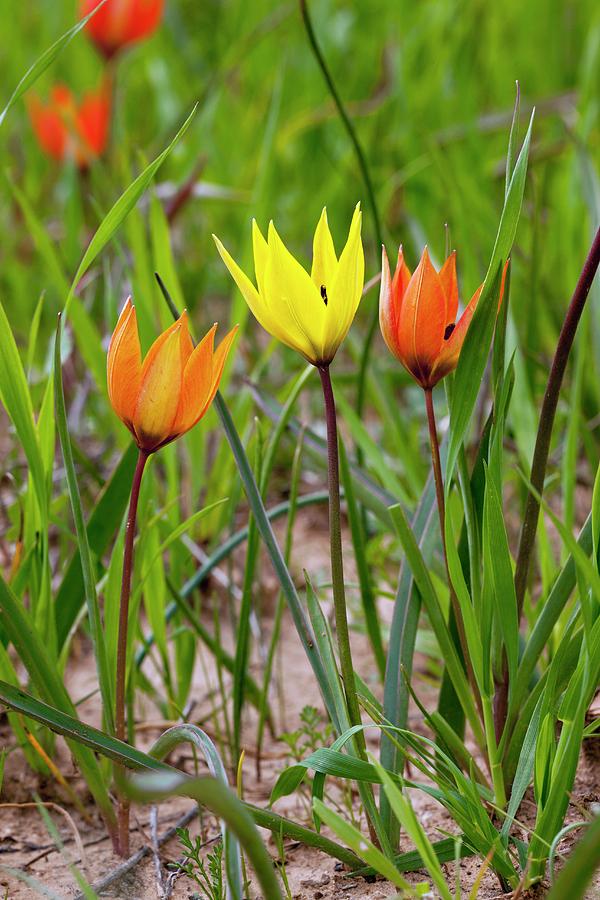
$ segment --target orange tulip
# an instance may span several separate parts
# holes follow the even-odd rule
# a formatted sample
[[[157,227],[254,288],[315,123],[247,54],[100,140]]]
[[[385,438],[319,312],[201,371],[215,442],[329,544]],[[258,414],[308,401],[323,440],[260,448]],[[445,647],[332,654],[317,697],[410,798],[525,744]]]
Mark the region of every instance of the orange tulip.
[[[108,139],[111,107],[109,82],[105,79],[99,89],[86,93],[78,104],[69,88],[62,84],[54,85],[48,103],[44,104],[36,94],[28,98],[28,110],[34,132],[41,147],[48,156],[61,162],[68,158],[74,159],[79,167],[84,169],[105,150]]]
[[[383,249],[379,315],[381,332],[388,347],[420,385],[427,390],[432,388],[446,375],[456,367],[465,337],[479,299],[483,285],[478,288],[457,323],[458,296],[455,251],[448,257],[439,272],[435,269],[425,248],[418,266],[412,275],[404,259],[402,247],[400,247],[396,269],[392,279],[386,250]],[[499,306],[502,300],[506,270],[505,266],[502,278]]]
[[[150,454],[190,430],[207,412],[217,391],[224,367],[237,327],[229,331],[215,352],[214,347],[215,324],[194,349],[188,329],[186,312],[156,339],[142,363],[135,308],[129,298],[123,308],[109,346],[107,362],[107,376],[109,397],[114,410],[133,435],[140,450]]]
[[[164,6],[164,0],[108,0],[103,6],[89,21],[85,27],[89,36],[103,55],[108,59],[125,47],[150,36],[157,28],[162,17]],[[98,4],[100,0],[80,0],[80,12],[82,17],[90,13]]]

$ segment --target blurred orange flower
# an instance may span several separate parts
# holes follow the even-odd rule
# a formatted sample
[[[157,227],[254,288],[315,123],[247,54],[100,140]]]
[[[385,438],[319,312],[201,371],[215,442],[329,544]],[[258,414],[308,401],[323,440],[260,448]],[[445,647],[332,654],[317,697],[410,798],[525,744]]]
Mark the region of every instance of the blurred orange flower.
[[[151,35],[159,25],[164,9],[164,0],[108,0],[101,9],[91,18],[86,27],[89,36],[103,55],[108,59],[125,47]],[[98,4],[100,0],[80,0],[80,11],[82,17],[90,13]]]
[[[34,132],[41,147],[47,155],[59,161],[71,158],[75,160],[80,168],[87,168],[92,161],[103,153],[108,141],[111,107],[109,80],[105,79],[99,88],[84,95],[79,104],[69,88],[59,83],[53,87],[48,102],[44,104],[36,94],[28,98],[27,105]]]
[[[439,272],[434,268],[426,247],[416,270],[411,275],[400,246],[396,269],[392,279],[387,254],[383,248],[379,314],[381,332],[388,347],[418,383],[425,389],[431,389],[446,375],[456,367],[465,337],[479,299],[483,285],[478,288],[457,323],[458,299],[456,256],[454,252],[447,258]],[[499,306],[502,300],[506,270],[505,266],[502,277]]]
[[[115,412],[131,432],[140,450],[150,454],[187,432],[205,415],[214,399],[237,327],[228,333],[215,351],[214,346],[215,324],[195,348],[189,335],[186,312],[156,339],[142,363],[135,308],[129,298],[123,308],[109,346],[107,362],[107,375],[109,398]]]

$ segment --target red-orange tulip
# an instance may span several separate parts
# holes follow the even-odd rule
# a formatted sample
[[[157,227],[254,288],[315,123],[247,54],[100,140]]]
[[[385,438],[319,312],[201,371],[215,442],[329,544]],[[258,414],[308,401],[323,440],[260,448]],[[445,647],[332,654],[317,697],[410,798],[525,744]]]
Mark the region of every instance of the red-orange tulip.
[[[77,102],[69,88],[61,84],[56,85],[52,90],[49,100],[45,105],[36,94],[28,98],[28,111],[37,140],[44,152],[55,160],[62,161],[68,158],[74,159],[80,168],[87,168],[92,161],[103,153],[106,147],[109,131],[111,102],[109,82],[105,80],[99,88],[84,95],[80,103]]]
[[[217,391],[224,367],[237,327],[229,332],[215,351],[214,346],[216,323],[194,349],[188,330],[186,312],[171,326],[156,339],[142,363],[135,308],[129,298],[123,308],[109,346],[107,362],[107,376],[109,397],[114,410],[133,435],[140,450],[151,453],[190,430],[207,412]]]
[[[477,289],[457,323],[458,295],[455,253],[449,255],[438,274],[425,247],[419,265],[412,275],[404,259],[402,247],[400,247],[396,269],[392,278],[385,248],[383,249],[379,315],[381,332],[388,347],[423,388],[429,389],[456,367],[465,337],[481,293],[483,284]],[[506,266],[503,273],[500,295],[502,301]]]
[[[150,36],[157,28],[162,17],[164,6],[164,0],[108,0],[103,6],[90,20],[86,26],[86,31],[103,55],[108,59],[125,47]],[[100,0],[80,0],[80,11],[82,17],[90,13],[98,4]]]

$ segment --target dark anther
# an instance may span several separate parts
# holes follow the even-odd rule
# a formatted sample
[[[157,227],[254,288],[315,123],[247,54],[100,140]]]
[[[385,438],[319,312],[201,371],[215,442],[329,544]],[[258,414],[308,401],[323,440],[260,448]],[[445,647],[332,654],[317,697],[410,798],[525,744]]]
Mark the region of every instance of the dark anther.
[[[448,340],[452,334],[454,330],[455,326],[455,323],[450,323],[446,328],[444,334],[444,340]]]
[[[324,302],[326,306],[328,302],[327,291],[325,285],[321,285],[320,290],[321,296],[324,301]]]

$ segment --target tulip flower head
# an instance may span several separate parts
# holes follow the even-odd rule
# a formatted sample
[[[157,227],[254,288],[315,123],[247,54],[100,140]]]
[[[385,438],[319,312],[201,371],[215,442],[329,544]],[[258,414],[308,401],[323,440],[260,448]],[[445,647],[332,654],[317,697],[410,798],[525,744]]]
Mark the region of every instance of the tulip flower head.
[[[89,37],[108,60],[122,49],[149,36],[157,29],[162,17],[164,6],[164,0],[108,0],[90,20],[85,27]],[[90,13],[101,0],[81,0],[80,11],[82,17]]]
[[[50,157],[60,162],[73,158],[81,169],[87,168],[91,162],[103,153],[107,144],[109,131],[111,102],[109,84],[105,79],[99,89],[85,93],[80,103],[76,100],[69,88],[60,84],[54,86],[48,102],[44,104],[36,94],[28,98],[28,111],[35,135],[42,150]]]
[[[109,397],[115,412],[131,432],[140,450],[150,454],[189,431],[207,412],[217,391],[224,367],[237,327],[229,332],[215,351],[214,346],[215,324],[195,348],[189,335],[186,312],[156,339],[142,362],[135,308],[129,298],[123,308],[109,346],[107,362],[107,376]]]
[[[288,346],[302,354],[313,366],[324,367],[331,362],[351,326],[362,295],[364,276],[364,257],[361,238],[361,210],[356,205],[346,244],[338,260],[324,209],[314,234],[312,267],[310,275],[285,247],[271,221],[266,241],[254,220],[252,225],[256,287],[236,263],[218,238],[213,235],[218,251],[255,317],[265,330]]]
[[[381,332],[388,347],[418,383],[426,390],[430,390],[446,375],[456,367],[465,337],[479,299],[483,285],[478,288],[460,318],[456,321],[459,301],[456,268],[456,256],[454,252],[447,258],[439,272],[434,268],[426,247],[416,270],[411,275],[400,246],[396,269],[392,279],[387,253],[383,247],[379,315]],[[503,272],[499,305],[502,300],[506,267]]]

